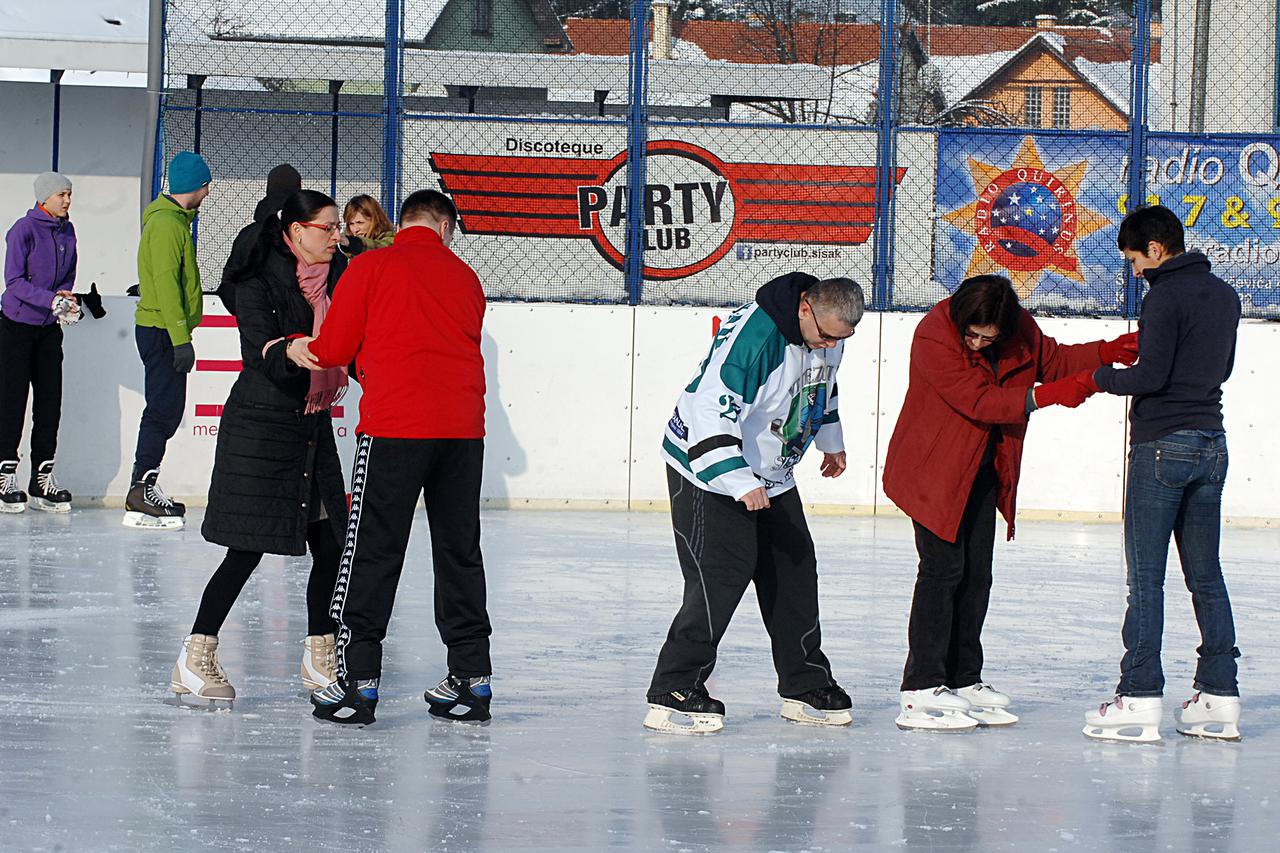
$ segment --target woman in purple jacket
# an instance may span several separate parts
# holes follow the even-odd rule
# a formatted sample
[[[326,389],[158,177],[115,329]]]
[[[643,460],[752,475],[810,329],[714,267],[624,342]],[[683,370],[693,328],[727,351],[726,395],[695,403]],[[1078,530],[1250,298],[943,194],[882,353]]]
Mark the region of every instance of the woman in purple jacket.
[[[25,511],[28,495],[18,488],[18,452],[30,385],[34,396],[31,444],[32,467],[29,488],[33,506],[53,513],[70,511],[72,495],[57,485],[53,472],[62,398],[62,325],[79,318],[79,306],[72,293],[77,263],[75,230],[68,217],[72,191],[71,181],[54,171],[40,174],[34,182],[36,205],[6,233],[5,288],[0,298],[0,411],[0,512],[13,513]]]

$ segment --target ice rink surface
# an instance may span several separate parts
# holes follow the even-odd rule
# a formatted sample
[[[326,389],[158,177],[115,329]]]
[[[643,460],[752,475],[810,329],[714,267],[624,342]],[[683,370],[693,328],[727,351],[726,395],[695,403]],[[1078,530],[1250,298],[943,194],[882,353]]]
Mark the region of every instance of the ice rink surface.
[[[892,518],[810,517],[820,560],[824,645],[840,681],[854,697],[855,722],[848,730],[801,727],[780,719],[771,660],[752,592],[747,594],[722,647],[710,691],[729,706],[725,731],[705,739],[660,735],[643,730],[644,694],[658,648],[678,604],[680,585],[668,520],[663,514],[488,512],[483,529],[494,633],[494,722],[483,728],[430,719],[420,694],[446,672],[432,614],[428,537],[421,512],[390,630],[377,725],[354,731],[312,721],[299,677],[306,561],[267,557],[221,633],[221,659],[240,695],[232,709],[214,712],[175,706],[168,677],[204,584],[222,554],[198,535],[199,510],[183,534],[125,529],[116,510],[78,510],[61,517],[36,512],[0,517],[0,850],[456,850],[833,851],[849,849],[955,851],[1275,851],[1280,833],[1280,534],[1273,530],[1227,530],[1222,551],[1242,648],[1243,742],[1236,744],[1182,738],[1173,730],[1173,708],[1189,695],[1198,635],[1175,559],[1170,566],[1164,660],[1168,682],[1162,744],[1103,744],[1081,735],[1083,711],[1109,698],[1118,670],[1124,591],[1120,527],[1023,522],[1016,542],[997,546],[995,587],[985,635],[987,680],[1013,696],[1022,721],[1010,729],[947,735],[899,731],[894,725],[915,559],[909,523]]]

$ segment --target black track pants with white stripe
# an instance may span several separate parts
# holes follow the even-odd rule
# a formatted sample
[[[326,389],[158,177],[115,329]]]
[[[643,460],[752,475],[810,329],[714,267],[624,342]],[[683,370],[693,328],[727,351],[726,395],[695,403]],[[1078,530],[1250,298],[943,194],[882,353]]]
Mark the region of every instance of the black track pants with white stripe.
[[[448,671],[464,678],[491,674],[489,643],[491,628],[486,609],[486,585],[480,545],[479,501],[483,461],[483,439],[400,439],[360,436],[352,480],[352,507],[331,613],[338,624],[338,673],[349,679],[376,678],[381,674],[382,648],[397,589],[419,495],[424,496],[430,532],[434,576],[436,625],[446,646]]]
[[[648,695],[652,697],[704,684],[716,662],[717,647],[748,585],[754,583],[763,620],[770,637],[780,696],[797,696],[813,689],[834,684],[828,660],[821,650],[815,552],[798,492],[794,489],[771,499],[771,508],[751,512],[740,501],[697,488],[669,467],[667,473],[677,554],[684,579],[684,599],[662,647]]]

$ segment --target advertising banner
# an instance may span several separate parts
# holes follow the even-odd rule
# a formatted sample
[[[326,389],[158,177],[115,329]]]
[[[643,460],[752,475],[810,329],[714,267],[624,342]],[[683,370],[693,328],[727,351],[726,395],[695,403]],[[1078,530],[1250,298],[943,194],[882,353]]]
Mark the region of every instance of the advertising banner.
[[[648,304],[736,305],[753,297],[755,289],[770,277],[799,268],[819,276],[851,275],[870,289],[876,175],[874,134],[867,131],[689,126],[651,127],[644,167],[643,210],[630,211],[627,184],[631,174],[622,126],[431,121],[408,122],[405,154],[411,184],[442,187],[458,204],[463,227],[458,253],[476,267],[491,296],[524,299],[625,301],[628,297],[623,271],[628,229],[633,219],[640,219],[644,256],[641,301]],[[919,182],[909,164],[896,170],[897,183]],[[923,199],[933,195],[926,167],[916,191]]]
[[[1246,316],[1280,318],[1280,204],[1280,136],[1242,136],[1227,138],[1176,136],[1154,136],[1149,139],[1147,167],[1148,203],[1161,203],[1179,215],[1186,229],[1187,248],[1206,253],[1216,274],[1237,288]]]
[[[946,291],[951,291],[967,276],[993,273],[1009,276],[1026,308],[1054,313],[1115,314],[1124,308],[1123,260],[1115,244],[1123,191],[1127,139],[1114,134],[1028,135],[963,130],[939,133],[938,151],[934,276]]]

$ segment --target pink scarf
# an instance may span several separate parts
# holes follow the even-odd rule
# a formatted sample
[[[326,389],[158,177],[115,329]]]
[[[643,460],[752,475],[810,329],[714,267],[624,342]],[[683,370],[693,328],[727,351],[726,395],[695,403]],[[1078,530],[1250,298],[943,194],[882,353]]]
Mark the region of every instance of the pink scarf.
[[[285,242],[297,260],[297,278],[301,292],[313,308],[314,317],[311,335],[317,337],[331,303],[327,293],[327,284],[330,268],[329,262],[309,263],[304,259],[299,250],[285,233]],[[305,413],[309,414],[327,410],[344,397],[348,382],[348,372],[346,367],[336,367],[310,373],[310,388],[306,400]]]

